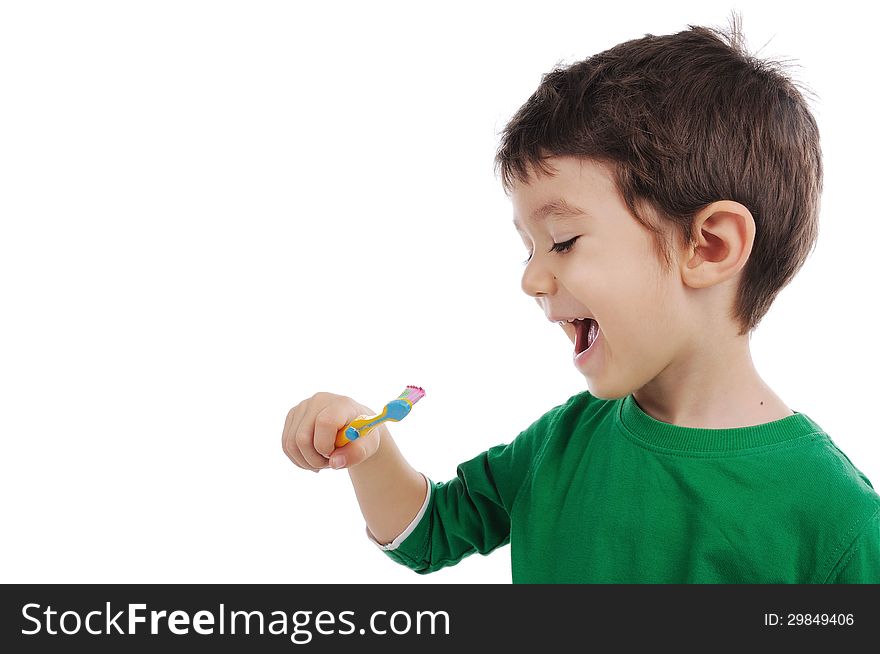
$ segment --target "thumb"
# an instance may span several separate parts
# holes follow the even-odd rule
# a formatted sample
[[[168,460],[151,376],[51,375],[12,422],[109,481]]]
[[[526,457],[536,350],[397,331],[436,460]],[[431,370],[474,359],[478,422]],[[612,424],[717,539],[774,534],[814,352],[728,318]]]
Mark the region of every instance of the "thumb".
[[[332,453],[329,460],[330,466],[335,469],[349,468],[362,462],[375,454],[379,447],[381,436],[381,430],[375,427],[362,436],[352,441],[341,447],[336,448]]]

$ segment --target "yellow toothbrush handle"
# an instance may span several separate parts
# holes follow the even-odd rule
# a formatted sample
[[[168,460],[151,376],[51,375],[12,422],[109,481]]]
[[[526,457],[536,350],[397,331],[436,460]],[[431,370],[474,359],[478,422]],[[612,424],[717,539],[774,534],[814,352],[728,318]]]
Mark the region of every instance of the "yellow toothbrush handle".
[[[357,417],[346,426],[338,431],[335,443],[335,447],[341,447],[345,445],[359,437],[363,436],[379,423],[379,421],[387,411],[383,410],[382,414],[372,416],[362,415]]]

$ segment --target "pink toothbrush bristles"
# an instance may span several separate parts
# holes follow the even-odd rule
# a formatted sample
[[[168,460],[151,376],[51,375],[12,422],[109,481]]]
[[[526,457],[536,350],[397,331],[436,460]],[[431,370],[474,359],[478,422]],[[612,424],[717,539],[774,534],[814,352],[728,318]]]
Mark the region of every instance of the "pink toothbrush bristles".
[[[399,397],[404,399],[408,399],[412,404],[414,404],[423,397],[425,396],[425,391],[421,387],[409,385],[403,393]]]

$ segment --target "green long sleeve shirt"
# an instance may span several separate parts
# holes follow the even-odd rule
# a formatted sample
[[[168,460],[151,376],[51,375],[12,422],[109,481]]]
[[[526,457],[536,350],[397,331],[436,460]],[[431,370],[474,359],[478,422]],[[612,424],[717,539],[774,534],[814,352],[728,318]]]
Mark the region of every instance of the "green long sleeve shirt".
[[[662,422],[644,413],[632,396],[606,401],[584,391],[547,412],[507,444],[498,445],[459,465],[455,479],[444,482],[429,481],[423,509],[395,541],[381,547],[389,557],[421,574],[433,572],[475,552],[485,554],[510,543],[513,583],[880,583],[880,499],[870,483],[817,424],[801,412],[761,425],[727,429],[685,428]]]

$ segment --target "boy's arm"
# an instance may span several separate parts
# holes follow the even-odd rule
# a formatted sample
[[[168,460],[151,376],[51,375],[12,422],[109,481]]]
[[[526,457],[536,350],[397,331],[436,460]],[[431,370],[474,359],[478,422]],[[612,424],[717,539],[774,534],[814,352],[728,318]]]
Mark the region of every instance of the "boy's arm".
[[[395,522],[397,533],[376,534],[368,523],[368,537],[373,533],[375,541],[391,559],[423,575],[457,563],[474,552],[486,554],[509,542],[511,525],[510,517],[515,500],[548,437],[555,418],[564,407],[560,406],[545,414],[508,444],[497,445],[458,465],[456,477],[446,482],[435,482],[416,473],[428,483],[427,493],[423,487],[418,494],[413,493],[404,512],[413,517],[406,525]]]
[[[408,465],[384,427],[381,433],[380,451],[348,470],[367,524],[367,531],[391,559],[423,575],[450,565],[475,552],[486,554],[509,541],[513,506],[532,469],[538,465],[546,445],[557,431],[569,432],[588,395],[585,391],[545,413],[509,443],[497,445],[458,465],[456,477],[446,482],[434,482]]]
[[[390,543],[407,528],[424,505],[428,489],[426,477],[411,466],[401,454],[386,427],[383,423],[376,428],[380,446],[373,456],[348,469],[360,508],[369,530],[379,543]]]

